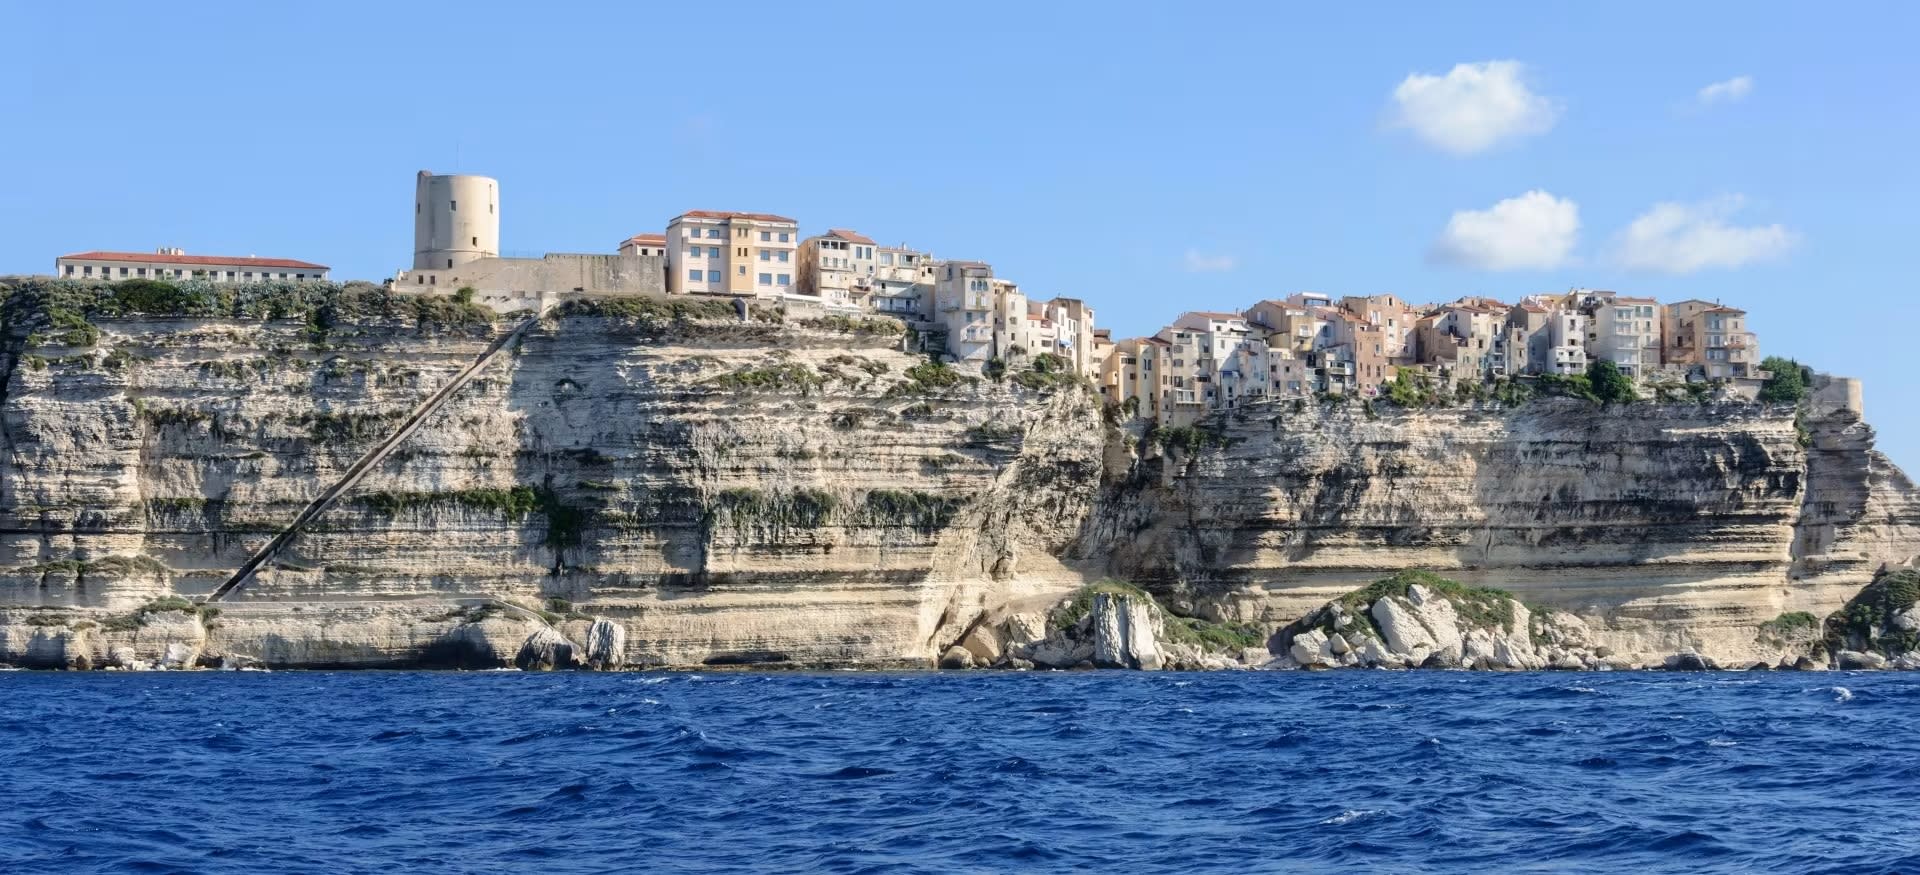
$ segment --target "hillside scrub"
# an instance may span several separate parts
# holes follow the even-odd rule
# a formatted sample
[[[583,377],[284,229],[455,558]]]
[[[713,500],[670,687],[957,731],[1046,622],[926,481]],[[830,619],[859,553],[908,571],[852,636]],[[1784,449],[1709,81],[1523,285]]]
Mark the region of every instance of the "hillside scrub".
[[[1496,625],[1509,632],[1515,632],[1514,597],[1506,591],[1490,588],[1469,586],[1424,570],[1405,570],[1341,597],[1336,601],[1350,613],[1365,618],[1377,635],[1378,631],[1371,614],[1371,606],[1381,598],[1390,597],[1405,600],[1410,587],[1417,584],[1449,600],[1461,618],[1477,626],[1490,627]]]
[[[487,308],[441,296],[401,294],[371,283],[296,282],[214,283],[200,278],[177,281],[136,279],[114,282],[37,278],[0,278],[0,322],[10,335],[28,337],[30,344],[49,343],[87,347],[99,341],[97,320],[137,317],[187,317],[245,321],[296,320],[307,323],[310,336],[321,337],[339,323],[359,321],[413,321],[417,327],[490,328],[495,315]]]
[[[1797,404],[1807,397],[1812,379],[1812,370],[1794,360],[1777,356],[1769,356],[1761,364],[1761,369],[1770,373],[1758,395],[1758,400],[1766,403],[1787,404]]]
[[[1880,574],[1843,607],[1827,617],[1824,623],[1824,641],[1829,651],[1852,650],[1877,652],[1890,657],[1920,650],[1920,630],[1905,628],[1898,621],[1902,614],[1912,618],[1920,601],[1920,570],[1902,569]]]

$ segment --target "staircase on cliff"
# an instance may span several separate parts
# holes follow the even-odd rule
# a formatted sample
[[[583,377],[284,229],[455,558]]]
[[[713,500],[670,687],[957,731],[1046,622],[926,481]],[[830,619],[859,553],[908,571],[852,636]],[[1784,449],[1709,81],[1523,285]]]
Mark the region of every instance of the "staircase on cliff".
[[[274,557],[297,537],[303,527],[328,509],[342,496],[353,490],[375,467],[422,427],[425,423],[477,375],[494,361],[529,329],[540,322],[546,312],[544,307],[510,331],[496,339],[474,360],[437,391],[414,409],[395,431],[351,465],[340,479],[305,506],[289,525],[239,567],[233,575],[207,597],[206,603],[216,602],[244,585],[260,566]]]

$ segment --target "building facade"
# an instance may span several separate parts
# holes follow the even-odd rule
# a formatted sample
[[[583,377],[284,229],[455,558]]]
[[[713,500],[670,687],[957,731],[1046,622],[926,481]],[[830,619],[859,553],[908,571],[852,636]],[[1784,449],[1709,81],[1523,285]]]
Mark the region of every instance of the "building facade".
[[[651,257],[666,258],[666,237],[662,234],[637,234],[622,242],[617,250],[618,254],[624,256]]]
[[[774,299],[794,291],[797,272],[798,226],[794,219],[771,214],[695,210],[671,219],[667,231],[667,286],[669,294],[703,294]]]
[[[830,309],[867,310],[867,298],[876,269],[876,245],[872,239],[846,229],[831,229],[826,234],[808,238],[800,243],[797,257],[798,279],[793,293],[816,299]]]

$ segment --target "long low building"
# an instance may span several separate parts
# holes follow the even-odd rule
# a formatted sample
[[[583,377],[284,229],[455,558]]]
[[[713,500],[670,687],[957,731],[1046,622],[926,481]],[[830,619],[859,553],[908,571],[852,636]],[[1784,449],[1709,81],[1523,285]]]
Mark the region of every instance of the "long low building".
[[[188,255],[178,248],[163,248],[151,253],[93,251],[64,255],[56,259],[56,275],[63,278],[120,280],[129,279],[200,279],[215,282],[258,282],[272,280],[299,281],[327,280],[330,270],[328,266],[297,260],[272,258]]]

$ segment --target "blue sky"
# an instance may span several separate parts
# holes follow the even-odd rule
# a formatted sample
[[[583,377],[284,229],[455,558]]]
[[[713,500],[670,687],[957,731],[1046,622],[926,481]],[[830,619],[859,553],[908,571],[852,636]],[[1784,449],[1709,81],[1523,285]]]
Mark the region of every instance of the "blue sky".
[[[1867,380],[1868,413],[1895,459],[1920,467],[1920,392],[1905,356],[1920,346],[1920,309],[1901,253],[1915,251],[1920,7],[1894,3],[1827,6],[1739,3],[1390,5],[1356,12],[1275,4],[862,3],[430,4],[59,4],[0,1],[0,119],[0,273],[46,272],[61,252],[179,245],[190,252],[295,257],[331,264],[340,278],[384,278],[409,261],[413,172],[484,172],[502,181],[503,247],[514,252],[603,251],[690,208],[792,214],[811,232],[839,225],[948,256],[986,260],[1034,294],[1085,297],[1118,336],[1150,332],[1185,309],[1237,307],[1292,291],[1393,292],[1417,301],[1603,287],[1675,300],[1713,297],[1748,308],[1763,349]]]

